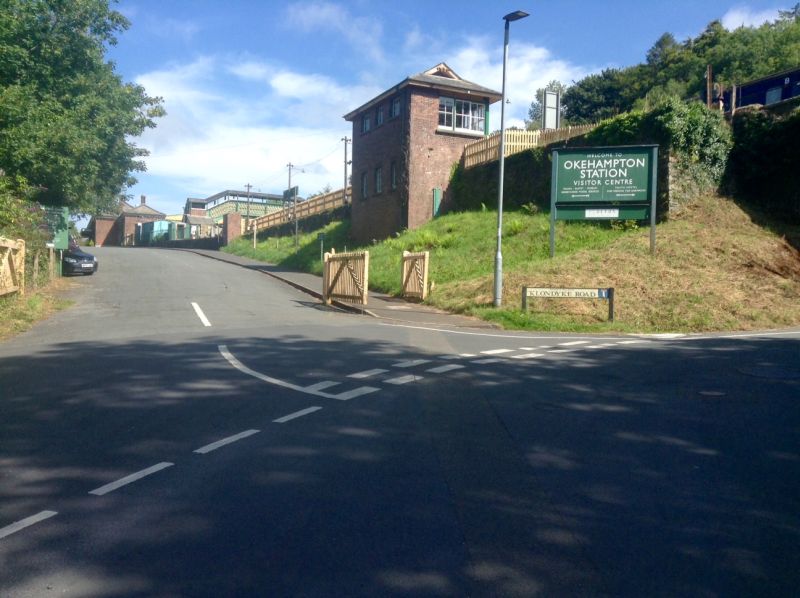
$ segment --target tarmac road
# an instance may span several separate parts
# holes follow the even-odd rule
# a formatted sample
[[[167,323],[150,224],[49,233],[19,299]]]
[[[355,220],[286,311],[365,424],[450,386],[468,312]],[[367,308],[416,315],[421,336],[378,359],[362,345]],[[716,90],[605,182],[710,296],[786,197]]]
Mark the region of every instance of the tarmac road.
[[[259,271],[185,252],[151,249],[96,248],[101,267],[97,275],[73,279],[75,305],[0,348],[0,596],[676,596],[793,595],[800,581],[800,335],[794,332],[675,338],[519,334],[471,327],[438,313],[374,319],[323,307],[316,299]]]

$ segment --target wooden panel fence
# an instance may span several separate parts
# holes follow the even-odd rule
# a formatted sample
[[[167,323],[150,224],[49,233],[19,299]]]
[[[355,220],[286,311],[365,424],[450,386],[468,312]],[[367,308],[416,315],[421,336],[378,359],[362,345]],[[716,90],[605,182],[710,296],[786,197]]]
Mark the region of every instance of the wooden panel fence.
[[[366,305],[368,297],[369,252],[350,252],[338,254],[332,251],[324,254],[323,275],[323,302],[330,306],[332,299],[335,299],[357,304]]]
[[[0,238],[0,296],[12,293],[17,292],[21,295],[25,295],[25,241],[20,239],[16,241],[4,238]]]
[[[569,126],[554,130],[539,131],[530,131],[511,129],[506,130],[504,153],[506,157],[533,148],[547,145],[585,134],[595,128],[596,124]],[[500,131],[485,138],[466,145],[463,154],[465,167],[468,168],[499,159]]]
[[[298,202],[296,207],[297,211],[297,219],[301,220],[310,216],[330,211],[345,205],[347,197],[351,197],[350,192],[351,188],[348,187],[346,195],[344,190],[339,190],[315,197],[306,201]],[[282,225],[294,221],[295,214],[293,204],[281,210],[265,215],[253,220],[256,230],[259,231]]]
[[[428,285],[429,252],[411,253],[404,250],[402,261],[402,296],[405,298],[414,298],[423,300],[427,297]]]

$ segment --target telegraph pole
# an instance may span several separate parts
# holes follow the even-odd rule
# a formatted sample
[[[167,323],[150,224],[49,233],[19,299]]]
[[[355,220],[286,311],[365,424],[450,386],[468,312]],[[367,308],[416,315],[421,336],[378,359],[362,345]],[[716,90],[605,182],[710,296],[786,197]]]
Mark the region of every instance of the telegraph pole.
[[[347,202],[347,184],[348,178],[347,174],[348,160],[348,144],[351,140],[346,136],[341,139],[344,143],[344,171],[343,194],[343,198],[345,205]]]
[[[291,181],[292,169],[295,167],[291,162],[287,164],[288,170],[288,188],[293,197],[293,216],[295,227],[294,240],[295,250],[297,250],[299,245],[298,236],[297,206],[297,195],[292,190],[292,185]]]
[[[250,193],[252,186],[252,185],[248,183],[245,187],[247,191],[247,211],[246,213],[248,225],[249,225],[250,215]]]

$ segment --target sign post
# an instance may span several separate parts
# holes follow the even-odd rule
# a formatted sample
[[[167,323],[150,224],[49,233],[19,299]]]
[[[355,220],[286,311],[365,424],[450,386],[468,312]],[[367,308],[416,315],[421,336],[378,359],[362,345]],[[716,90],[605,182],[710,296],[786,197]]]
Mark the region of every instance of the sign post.
[[[564,299],[603,299],[608,301],[609,308],[608,313],[608,320],[614,322],[614,300],[615,290],[613,287],[605,288],[562,288],[540,287],[523,287],[522,292],[522,309],[527,312],[529,298]]]
[[[658,146],[653,145],[582,148],[564,148],[552,150],[550,257],[555,256],[555,224],[557,220],[650,220],[650,244],[651,254],[655,254],[655,236]]]
[[[324,262],[324,245],[325,233],[321,232],[317,234],[317,240],[318,238],[320,244],[320,248],[321,262]]]

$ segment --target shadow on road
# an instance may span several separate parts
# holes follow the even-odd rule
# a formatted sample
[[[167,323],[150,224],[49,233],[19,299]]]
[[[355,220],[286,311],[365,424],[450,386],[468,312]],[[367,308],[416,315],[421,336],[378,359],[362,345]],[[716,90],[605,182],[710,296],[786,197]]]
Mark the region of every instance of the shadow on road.
[[[0,527],[50,508],[57,517],[0,540],[0,596],[33,595],[47,587],[80,596],[321,595],[373,596],[558,595],[673,596],[791,595],[800,581],[800,409],[800,344],[794,340],[706,340],[632,349],[579,350],[557,358],[474,365],[440,375],[408,370],[425,377],[403,386],[347,378],[351,372],[387,368],[400,359],[434,358],[391,343],[349,339],[327,342],[289,335],[274,339],[202,339],[192,342],[79,343],[57,346],[31,356],[5,358],[0,365],[2,416],[0,423]],[[368,383],[381,391],[341,403],[272,386],[233,369],[218,353],[224,343],[248,368],[304,386],[332,379],[344,389]],[[101,497],[87,494],[94,488],[159,462],[175,463],[153,479]],[[202,445],[249,428],[263,431],[246,441],[203,457],[191,452]],[[325,409],[291,424],[274,424],[273,419],[313,404]]]

